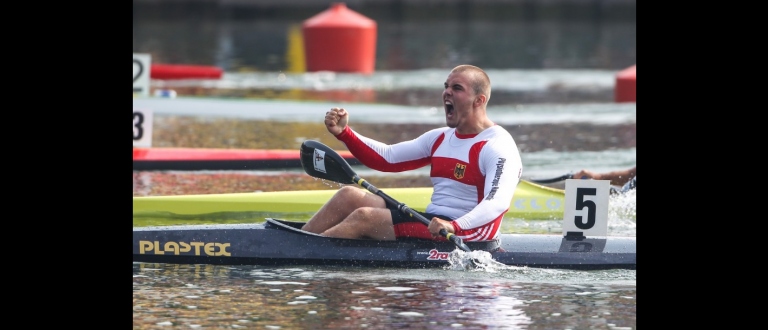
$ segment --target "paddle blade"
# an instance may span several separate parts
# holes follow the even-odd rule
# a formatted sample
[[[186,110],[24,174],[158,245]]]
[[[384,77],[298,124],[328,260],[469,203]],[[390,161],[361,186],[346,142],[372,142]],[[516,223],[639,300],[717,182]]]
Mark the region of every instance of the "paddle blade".
[[[329,180],[344,184],[356,183],[352,180],[356,175],[347,161],[331,148],[317,141],[312,140],[308,140],[303,142],[300,148],[300,158],[301,164],[306,173],[314,177]]]

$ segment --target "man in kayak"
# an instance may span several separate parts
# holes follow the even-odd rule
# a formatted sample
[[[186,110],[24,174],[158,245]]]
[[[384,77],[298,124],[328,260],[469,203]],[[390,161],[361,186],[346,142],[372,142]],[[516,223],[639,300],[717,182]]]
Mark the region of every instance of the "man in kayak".
[[[583,169],[571,176],[576,179],[610,180],[610,185],[621,186],[622,188],[614,192],[617,193],[623,193],[636,188],[636,166],[631,167],[633,168],[601,173],[594,172],[584,169]]]
[[[383,198],[352,185],[343,187],[303,226],[303,230],[331,237],[388,240],[404,237],[445,240],[439,233],[442,228],[465,241],[484,241],[497,239],[503,216],[507,212],[516,187],[522,174],[521,158],[514,139],[502,126],[496,124],[487,117],[486,107],[491,94],[491,84],[488,75],[480,68],[470,65],[460,65],[451,70],[444,84],[442,95],[447,126],[427,131],[415,139],[390,145],[365,137],[348,126],[350,113],[343,108],[333,108],[326,113],[324,122],[328,131],[345,144],[349,151],[363,164],[373,169],[385,172],[401,172],[431,165],[430,175],[434,190],[424,216],[431,221],[428,227],[409,215],[388,206]]]

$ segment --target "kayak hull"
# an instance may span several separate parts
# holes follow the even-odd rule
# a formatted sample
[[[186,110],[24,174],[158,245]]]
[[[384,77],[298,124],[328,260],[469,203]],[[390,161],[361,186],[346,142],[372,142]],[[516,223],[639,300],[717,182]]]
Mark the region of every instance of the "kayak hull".
[[[440,267],[449,265],[449,254],[457,248],[451,243],[417,239],[385,241],[329,238],[299,230],[303,223],[269,218],[265,223],[255,224],[133,227],[133,262],[145,262],[186,264],[257,265],[325,265],[376,266],[416,268]],[[523,234],[502,234],[500,240],[488,242],[466,242],[470,249],[488,251],[495,260],[507,265],[541,268],[580,269],[636,269],[636,237],[569,237],[557,235]]]

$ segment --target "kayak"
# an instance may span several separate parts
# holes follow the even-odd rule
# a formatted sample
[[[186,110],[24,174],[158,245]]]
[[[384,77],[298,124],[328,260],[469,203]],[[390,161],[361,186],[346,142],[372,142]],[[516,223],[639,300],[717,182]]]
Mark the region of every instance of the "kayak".
[[[147,148],[133,147],[133,170],[184,170],[188,171],[201,170],[249,170],[287,168],[301,167],[300,156],[296,150],[282,149],[235,149],[213,148]],[[339,151],[340,156],[352,165],[360,165],[359,161],[348,151]]]
[[[387,241],[355,239],[330,238],[300,230],[303,222],[267,218],[264,223],[133,227],[133,262],[184,264],[261,265],[339,265],[356,266],[415,267],[422,268],[448,266],[451,252],[458,248],[452,243],[410,238]],[[591,270],[598,269],[636,269],[636,237],[533,234],[502,234],[499,240],[480,242],[464,242],[472,250],[487,251],[495,261],[506,265],[542,268],[577,269]]]
[[[258,212],[281,213],[314,213],[333,196],[337,189],[315,190],[237,193],[178,195],[156,196],[141,196],[133,197],[133,218],[148,217],[169,217],[213,214],[225,212]],[[520,179],[506,216],[530,220],[540,220],[563,219],[565,190],[544,186]],[[416,188],[386,188],[388,194],[415,210],[424,211],[429,202],[432,191],[432,187],[420,187]]]

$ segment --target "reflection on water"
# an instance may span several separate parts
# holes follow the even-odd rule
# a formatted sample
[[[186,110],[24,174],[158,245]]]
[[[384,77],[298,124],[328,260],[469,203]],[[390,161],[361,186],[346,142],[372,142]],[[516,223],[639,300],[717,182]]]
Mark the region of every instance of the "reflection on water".
[[[598,329],[634,328],[636,324],[636,270],[569,271],[552,269],[518,268],[493,273],[450,270],[395,269],[381,268],[374,272],[358,268],[332,267],[281,268],[254,266],[181,265],[133,263],[133,328],[161,328],[166,325],[211,328],[281,328],[285,329],[356,328],[392,329],[412,326],[415,321],[424,329],[441,329],[452,327],[475,329],[495,328]]]

